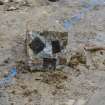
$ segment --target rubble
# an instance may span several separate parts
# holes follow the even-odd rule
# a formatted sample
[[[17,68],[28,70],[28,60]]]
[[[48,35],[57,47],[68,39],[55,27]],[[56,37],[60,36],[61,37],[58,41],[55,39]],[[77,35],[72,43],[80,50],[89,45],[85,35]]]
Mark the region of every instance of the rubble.
[[[10,72],[9,71],[8,75],[4,75],[6,76],[1,80],[0,81],[0,87],[2,88],[10,85],[14,82],[13,81],[12,79],[16,76],[17,72],[16,68],[12,68]]]
[[[61,86],[61,83],[69,78],[67,77],[69,76],[65,75],[67,74],[61,71],[55,71],[53,72],[48,72],[41,75],[42,79],[41,81],[43,82],[51,85],[51,84],[57,86],[55,85],[60,86]]]
[[[28,64],[31,70],[38,70],[49,69],[47,70],[54,69],[52,70],[56,69],[57,64],[58,65],[66,65],[66,49],[68,38],[68,33],[66,32],[59,32],[49,31],[46,31],[42,32],[27,32],[26,38],[27,52],[28,60]]]
[[[8,105],[8,104],[15,105],[35,105],[33,104],[42,105],[83,105],[87,104],[87,100],[90,100],[92,95],[98,90],[105,87],[105,52],[103,49],[105,44],[97,45],[96,41],[93,45],[92,41],[87,45],[88,40],[95,39],[96,34],[103,32],[103,37],[105,33],[104,28],[105,25],[104,20],[104,14],[105,8],[101,6],[98,6],[99,10],[95,10],[89,11],[85,15],[84,19],[81,18],[82,14],[77,13],[81,13],[81,9],[83,9],[81,5],[79,0],[60,0],[56,2],[52,2],[48,0],[28,0],[32,7],[32,8],[28,7],[27,3],[22,0],[7,0],[7,2],[2,2],[0,6],[0,38],[0,47],[1,45],[0,54],[0,80],[5,79],[8,75],[9,68],[15,64],[18,72],[15,79],[14,77],[9,79],[8,78],[4,81],[0,83],[2,83],[1,87],[8,86],[2,90],[8,93],[7,99],[0,99],[1,104]],[[63,44],[58,35],[59,33],[63,33],[66,39]],[[25,29],[30,29],[27,33],[28,37],[26,39],[26,45],[24,49]],[[77,52],[73,50],[75,50],[80,44],[84,44],[81,51],[80,47]],[[69,26],[70,27],[79,22],[81,22],[70,30]],[[88,64],[90,67],[94,66],[98,68],[93,69],[87,68]],[[69,19],[65,23],[65,27],[63,27],[63,23],[64,19]],[[33,71],[36,73],[28,72],[29,68]],[[43,31],[35,32],[38,30],[47,30],[47,32]],[[4,11],[3,7],[9,7]],[[48,72],[40,72],[40,71],[48,70]],[[25,49],[27,47],[27,54],[26,56]],[[12,81],[17,83],[11,84]],[[64,30],[66,26],[68,30]],[[98,67],[101,66],[101,71]],[[55,37],[52,33],[56,34]],[[53,32],[55,31],[61,31],[59,32]],[[66,45],[68,46],[66,51]],[[27,23],[29,25],[27,28]],[[66,35],[68,31],[68,36]],[[68,58],[69,64],[67,61]],[[8,100],[9,102],[4,101]],[[85,8],[89,8],[88,6]],[[67,31],[66,33],[63,31]],[[51,39],[50,41],[47,39]],[[38,70],[39,72],[35,72]]]
[[[83,44],[79,46],[80,47],[76,49],[71,51],[70,55],[69,53],[68,62],[68,66],[73,67],[71,68],[75,68],[77,69],[80,64],[81,66],[81,64],[85,67],[89,69],[94,69],[99,68],[97,69],[101,68],[100,69],[105,67],[105,57],[104,59],[105,53],[105,47],[103,42],[105,41],[103,41],[99,42],[95,40],[93,41],[92,39],[92,41],[85,44],[84,42]]]
[[[6,11],[11,11],[19,9],[17,8],[19,7],[11,6],[8,5],[6,8]]]
[[[85,46],[85,50],[90,51],[94,51],[105,50],[105,46],[94,45],[90,44],[91,45],[87,45]]]
[[[20,9],[20,8],[25,6],[29,7],[30,5],[28,1],[26,0],[0,0],[0,5],[4,5],[4,10],[7,11],[12,11]]]
[[[86,65],[87,61],[86,63],[86,59],[85,55],[79,52],[78,52],[73,55],[71,57],[68,63],[68,66],[73,67],[73,68],[79,65],[79,64],[83,64]]]

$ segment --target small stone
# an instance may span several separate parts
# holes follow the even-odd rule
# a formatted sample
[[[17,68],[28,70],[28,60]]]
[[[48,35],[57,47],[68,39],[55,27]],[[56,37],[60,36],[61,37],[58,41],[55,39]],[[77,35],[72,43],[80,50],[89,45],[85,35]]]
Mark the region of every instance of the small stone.
[[[4,59],[4,63],[8,64],[9,62],[9,58],[5,60]]]
[[[59,64],[61,65],[65,65],[67,62],[66,58],[59,57]]]
[[[58,89],[63,89],[64,87],[65,86],[61,84],[57,84],[56,87]]]
[[[26,89],[28,87],[26,85],[22,85],[21,87],[22,89]]]
[[[52,92],[52,95],[56,95],[57,93],[56,89],[55,91]]]
[[[30,96],[32,93],[32,91],[28,90],[26,90],[23,92],[23,96],[26,97]]]
[[[11,11],[19,9],[13,6],[12,6],[8,8],[7,7],[7,11]]]
[[[10,93],[15,94],[17,92],[14,90]]]

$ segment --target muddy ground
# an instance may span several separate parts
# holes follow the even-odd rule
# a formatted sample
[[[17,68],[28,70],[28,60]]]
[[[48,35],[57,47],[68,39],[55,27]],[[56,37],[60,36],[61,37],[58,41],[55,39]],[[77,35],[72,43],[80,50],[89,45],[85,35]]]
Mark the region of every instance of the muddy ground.
[[[105,86],[105,64],[98,64],[102,61],[105,61],[104,51],[98,51],[94,58],[95,63],[95,67],[88,67],[82,64],[77,64],[75,68],[69,67],[65,67],[59,71],[47,72],[34,72],[36,73],[27,72],[26,68],[20,66],[24,63],[26,57],[25,46],[26,31],[27,29],[39,31],[42,30],[58,31],[62,32],[64,31],[68,31],[69,37],[68,50],[69,54],[68,55],[68,60],[71,56],[72,51],[80,51],[80,45],[86,43],[87,41],[95,38],[97,34],[105,34],[105,6],[98,6],[92,10],[86,13],[84,17],[74,26],[70,29],[66,30],[63,25],[63,21],[70,18],[73,14],[74,15],[80,11],[82,7],[80,1],[81,0],[61,0],[57,2],[49,2],[46,0],[29,0],[29,4],[27,5],[23,3],[22,5],[15,3],[5,3],[2,5],[0,5],[0,78],[2,79],[5,74],[13,67],[19,63],[19,69],[16,77],[13,79],[14,81],[13,85],[11,85],[5,88],[0,88],[0,105],[104,105],[104,99],[104,95],[100,95],[100,91],[104,90]],[[17,8],[8,10],[8,5],[12,5]],[[102,99],[101,103],[98,97],[103,96]],[[94,101],[98,99],[99,101]]]

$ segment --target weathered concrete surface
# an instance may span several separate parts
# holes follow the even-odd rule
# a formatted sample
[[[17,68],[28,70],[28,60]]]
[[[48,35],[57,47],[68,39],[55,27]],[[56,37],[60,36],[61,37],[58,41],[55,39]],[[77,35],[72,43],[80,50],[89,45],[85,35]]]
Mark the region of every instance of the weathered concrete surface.
[[[66,68],[62,71],[55,73],[39,73],[41,72],[34,73],[22,73],[18,74],[16,78],[15,77],[16,84],[12,86],[6,88],[4,91],[8,91],[8,98],[10,98],[8,103],[14,103],[14,105],[59,105],[72,104],[73,102],[68,100],[72,99],[76,101],[75,102],[82,98],[87,101],[88,100],[89,100],[89,104],[94,103],[96,98],[99,99],[96,97],[101,97],[100,95],[104,96],[104,94],[97,92],[95,97],[94,95],[91,101],[92,94],[93,96],[100,88],[104,88],[105,84],[105,67],[102,66],[100,69],[96,68],[95,70],[90,70],[81,65],[79,65],[78,69]],[[20,61],[24,59],[25,57],[24,46],[25,32],[26,34],[27,25],[28,23],[29,28],[34,30],[37,31],[43,30],[58,31],[60,30],[61,32],[65,31],[63,24],[63,20],[69,18],[73,15],[79,11],[81,11],[81,7],[79,1],[81,0],[61,0],[58,2],[47,4],[42,0],[30,0],[30,2],[32,1],[34,5],[31,7],[23,7],[18,10],[14,11],[4,11],[2,7],[4,6],[0,6],[0,76],[2,80],[1,76],[3,72],[8,70],[14,66],[15,62],[16,61]],[[103,7],[99,7],[87,13],[81,21],[77,24],[70,30],[68,30],[69,34],[69,50],[71,50],[71,48],[77,48],[78,45],[87,41],[87,39],[94,39],[95,35],[101,33],[105,34],[105,8]],[[51,79],[51,74],[56,74],[56,76],[52,78]],[[9,57],[9,63],[5,63],[4,61],[8,59]],[[97,54],[104,58],[102,54],[103,52]],[[3,105],[7,105],[6,104],[3,100],[2,103]],[[22,68],[21,71],[23,70]]]
[[[99,71],[95,73],[96,78],[95,79],[97,81],[97,85],[99,88],[89,99],[88,103],[85,105],[105,105],[105,73],[101,71],[99,73]],[[92,77],[94,78],[94,76]]]
[[[88,103],[87,105],[105,105],[105,89],[101,89],[103,90],[98,91],[91,97],[89,98],[91,98]]]
[[[7,98],[9,98],[7,93],[3,91],[0,91],[0,105],[10,105],[9,100],[8,102],[9,99]]]

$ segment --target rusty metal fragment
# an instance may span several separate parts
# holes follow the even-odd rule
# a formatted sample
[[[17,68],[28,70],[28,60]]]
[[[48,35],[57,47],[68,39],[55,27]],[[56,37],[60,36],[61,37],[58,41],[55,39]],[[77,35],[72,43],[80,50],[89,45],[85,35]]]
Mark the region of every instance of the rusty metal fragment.
[[[49,31],[37,32],[31,31],[27,31],[26,35],[26,39],[27,53],[27,63],[30,68],[30,70],[49,70],[53,69],[52,70],[56,69],[56,67],[62,65],[66,65],[66,48],[68,40],[68,33],[66,32],[61,32]]]

